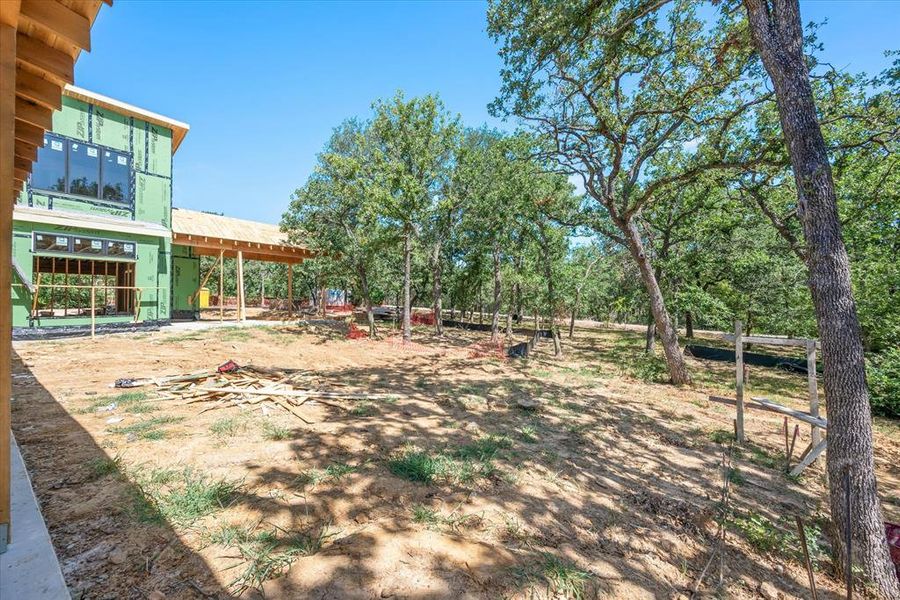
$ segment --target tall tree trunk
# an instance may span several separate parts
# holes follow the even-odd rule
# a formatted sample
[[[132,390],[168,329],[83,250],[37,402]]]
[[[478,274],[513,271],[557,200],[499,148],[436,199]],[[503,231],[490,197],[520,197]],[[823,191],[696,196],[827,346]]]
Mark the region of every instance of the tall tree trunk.
[[[411,269],[411,231],[408,225],[404,229],[404,244],[403,248],[404,258],[403,298],[402,333],[403,344],[408,344],[411,340],[411,300],[410,291]]]
[[[752,38],[774,86],[780,119],[798,190],[798,214],[806,240],[810,290],[815,310],[822,348],[828,417],[827,453],[826,458],[830,492],[830,507],[836,533],[833,539],[841,574],[855,557],[880,595],[885,598],[900,599],[900,586],[889,555],[875,477],[871,418],[860,327],[852,294],[849,259],[842,237],[834,185],[826,146],[818,120],[803,48],[803,29],[797,0],[743,0],[748,13]],[[849,476],[852,502],[852,516],[848,512],[842,486],[845,476]],[[843,533],[850,526],[854,556],[848,556]]]
[[[439,238],[435,243],[432,249],[433,283],[433,309],[435,321],[435,332],[437,336],[443,336],[442,317],[442,264],[440,259],[441,251],[441,241]]]
[[[376,339],[377,335],[373,309],[368,282],[367,274],[364,266],[360,265],[358,268],[358,276],[360,284],[360,290],[366,309],[366,313],[369,330],[369,335],[371,339]]]
[[[654,320],[652,314],[649,317],[646,332],[645,354],[652,354],[655,349],[655,341],[656,337],[655,332],[655,325]]]
[[[639,266],[641,276],[650,300],[650,306],[660,340],[663,346],[671,382],[675,384],[685,384],[690,383],[690,377],[678,342],[677,335],[665,306],[664,299],[649,258],[646,254],[638,229],[633,220],[629,220],[622,229],[627,236],[626,240],[630,254]]]
[[[499,336],[499,322],[502,291],[500,261],[500,251],[499,244],[495,243],[492,250],[493,270],[493,301],[492,314],[491,337],[491,342],[496,342]]]
[[[694,338],[693,324],[693,320],[692,311],[685,311],[685,317],[686,337],[690,338]]]

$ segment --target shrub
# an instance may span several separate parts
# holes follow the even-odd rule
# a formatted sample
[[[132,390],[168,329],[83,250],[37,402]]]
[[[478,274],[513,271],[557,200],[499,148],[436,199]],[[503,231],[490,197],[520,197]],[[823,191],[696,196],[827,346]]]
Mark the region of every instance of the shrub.
[[[866,366],[872,412],[879,415],[896,418],[900,418],[900,348],[893,348],[881,353],[872,354],[867,357]]]

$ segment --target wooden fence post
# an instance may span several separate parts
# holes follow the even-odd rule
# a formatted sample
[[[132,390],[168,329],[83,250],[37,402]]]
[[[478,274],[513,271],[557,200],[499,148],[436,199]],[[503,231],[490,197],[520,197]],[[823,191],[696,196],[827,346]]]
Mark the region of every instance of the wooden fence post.
[[[738,445],[745,443],[744,426],[744,375],[743,352],[742,327],[741,321],[735,321],[735,344],[736,366],[736,402],[737,408],[736,423],[737,427],[736,436]]]
[[[95,336],[95,325],[96,311],[95,292],[95,288],[93,285],[91,288],[91,338],[93,339]]]
[[[292,305],[293,301],[293,263],[287,263],[287,281],[288,319],[291,320],[293,315],[293,309]]]
[[[238,289],[237,291],[238,313],[237,321],[243,321],[245,318],[244,291],[243,268],[243,258],[242,251],[238,249],[237,256],[237,283]]]
[[[806,345],[808,380],[810,411],[810,415],[816,418],[819,418],[819,405],[817,387],[816,354],[816,340],[807,340]],[[820,442],[820,429],[813,425],[811,429],[812,443],[814,447]]]
[[[224,321],[224,250],[221,249],[219,257],[219,304],[220,322]]]

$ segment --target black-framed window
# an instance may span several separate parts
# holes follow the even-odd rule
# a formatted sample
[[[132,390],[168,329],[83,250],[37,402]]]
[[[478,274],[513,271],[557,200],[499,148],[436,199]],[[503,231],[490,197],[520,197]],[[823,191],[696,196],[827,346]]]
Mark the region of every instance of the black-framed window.
[[[136,243],[127,241],[107,239],[76,235],[62,235],[38,232],[33,232],[33,248],[35,253],[48,253],[105,256],[116,258],[136,259]]]
[[[64,141],[44,136],[44,146],[38,150],[37,157],[31,177],[31,183],[34,188],[57,192],[66,192],[66,159],[67,151]]]
[[[47,132],[44,137],[44,146],[38,150],[38,159],[33,168],[31,184],[34,189],[100,199],[105,201],[126,204],[130,201],[132,160],[129,154],[100,146],[77,141],[68,140]]]
[[[79,236],[73,236],[73,242],[72,249],[75,254],[83,254],[104,255],[104,240],[88,238]]]
[[[35,252],[58,252],[65,253],[69,252],[70,245],[69,244],[70,240],[69,236],[43,233],[35,233],[33,243]]]

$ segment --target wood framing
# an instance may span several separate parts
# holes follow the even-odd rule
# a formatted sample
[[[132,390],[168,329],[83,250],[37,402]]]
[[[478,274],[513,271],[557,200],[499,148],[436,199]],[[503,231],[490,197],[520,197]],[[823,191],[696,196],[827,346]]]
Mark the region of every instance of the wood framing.
[[[743,444],[745,440],[744,433],[744,390],[745,382],[744,378],[743,345],[749,343],[766,345],[804,347],[806,352],[809,405],[810,409],[808,415],[812,420],[806,420],[811,426],[812,443],[810,450],[818,449],[821,444],[824,449],[824,443],[821,439],[821,423],[825,421],[820,418],[817,379],[816,350],[818,346],[818,341],[814,339],[796,338],[787,338],[772,336],[744,336],[742,330],[742,323],[738,320],[735,324],[735,331],[733,335],[726,334],[721,336],[724,340],[733,342],[735,346],[736,370],[736,438],[739,443]],[[761,400],[753,398],[754,402]]]
[[[102,4],[100,0],[1,0],[0,5],[0,289],[5,290],[0,296],[0,548],[4,548],[11,537],[10,508],[10,465],[11,333],[11,296],[8,291],[11,285],[12,219],[14,200],[31,171],[31,163],[36,159],[38,147],[43,145],[44,129],[51,127],[51,111],[61,105],[58,91],[64,84],[73,82],[75,62],[80,52],[90,48],[90,29]]]

